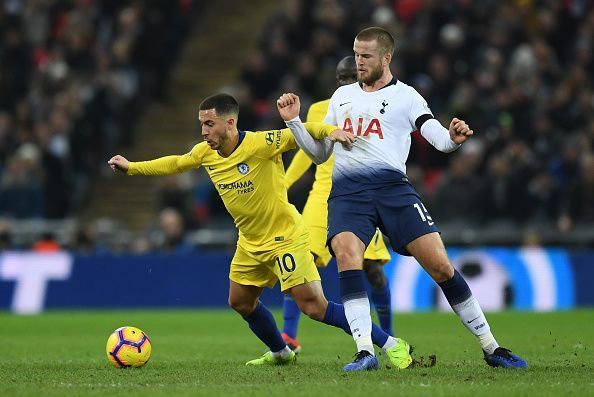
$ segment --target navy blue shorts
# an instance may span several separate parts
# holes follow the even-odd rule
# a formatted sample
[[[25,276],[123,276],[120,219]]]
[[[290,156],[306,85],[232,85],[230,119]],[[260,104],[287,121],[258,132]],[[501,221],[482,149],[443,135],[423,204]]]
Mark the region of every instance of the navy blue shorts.
[[[404,182],[383,187],[330,198],[328,202],[329,217],[328,222],[328,246],[331,252],[330,242],[333,237],[339,233],[347,231],[354,233],[366,246],[370,243],[377,226],[388,237],[395,252],[404,255],[410,255],[405,248],[408,243],[423,235],[438,231],[437,227],[411,184]]]

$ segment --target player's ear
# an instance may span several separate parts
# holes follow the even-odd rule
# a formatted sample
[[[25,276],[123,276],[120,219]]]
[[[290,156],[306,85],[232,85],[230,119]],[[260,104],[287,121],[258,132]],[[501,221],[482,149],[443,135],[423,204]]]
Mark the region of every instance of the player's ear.
[[[383,59],[384,63],[383,66],[387,66],[391,63],[392,57],[392,53],[391,55],[388,51],[386,54],[385,53]]]

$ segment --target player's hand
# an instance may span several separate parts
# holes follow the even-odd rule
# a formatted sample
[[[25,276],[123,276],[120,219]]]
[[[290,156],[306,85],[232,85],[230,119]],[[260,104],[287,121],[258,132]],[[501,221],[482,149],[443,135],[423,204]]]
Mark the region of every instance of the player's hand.
[[[473,131],[466,123],[466,122],[457,118],[453,118],[450,124],[449,129],[449,133],[452,141],[457,144],[462,144],[473,135]]]
[[[293,119],[299,115],[300,109],[300,101],[298,96],[292,93],[284,93],[277,101],[277,108],[281,117],[282,117],[284,121],[288,121]]]
[[[120,155],[116,155],[109,160],[108,163],[112,170],[115,172],[118,170],[123,172],[125,173],[128,171],[129,167],[129,161],[124,157]]]
[[[343,130],[339,129],[335,129],[328,137],[332,142],[339,142],[347,149],[351,149],[354,142],[356,142],[357,138],[354,134],[348,131]]]

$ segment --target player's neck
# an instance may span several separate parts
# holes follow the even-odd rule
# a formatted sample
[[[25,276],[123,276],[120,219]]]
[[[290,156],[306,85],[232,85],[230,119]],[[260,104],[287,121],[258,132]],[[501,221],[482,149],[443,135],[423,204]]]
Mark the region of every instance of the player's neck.
[[[370,85],[363,83],[362,82],[362,87],[363,91],[368,92],[372,92],[377,91],[381,89],[387,85],[392,81],[393,77],[392,73],[388,70],[388,71],[384,72],[380,78],[371,84]]]
[[[233,153],[236,148],[239,141],[239,131],[235,128],[229,132],[228,138],[218,151],[219,155],[223,157],[229,157]]]

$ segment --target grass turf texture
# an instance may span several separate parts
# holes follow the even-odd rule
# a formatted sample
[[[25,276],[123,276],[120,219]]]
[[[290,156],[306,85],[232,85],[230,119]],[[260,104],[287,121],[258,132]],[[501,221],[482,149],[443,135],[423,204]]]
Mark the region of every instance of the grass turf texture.
[[[479,347],[453,314],[430,313],[420,314],[397,314],[395,318],[396,332],[415,346],[415,356],[437,354],[437,365],[432,368],[418,368],[399,371],[386,369],[386,357],[380,357],[381,371],[345,374],[341,367],[350,360],[354,351],[353,339],[342,331],[302,318],[299,338],[304,348],[295,367],[246,367],[243,363],[262,354],[264,349],[239,316],[228,310],[215,311],[152,311],[50,312],[40,316],[20,317],[0,312],[0,396],[77,396],[81,395],[172,396],[189,395],[217,396],[343,396],[420,395],[495,396],[594,395],[594,310],[551,313],[530,313],[506,312],[487,316],[500,343],[527,359],[531,368],[523,371],[492,369],[484,363]],[[148,364],[142,368],[117,369],[108,362],[104,351],[107,338],[114,329],[124,325],[137,326],[148,334],[153,344],[153,354]]]

